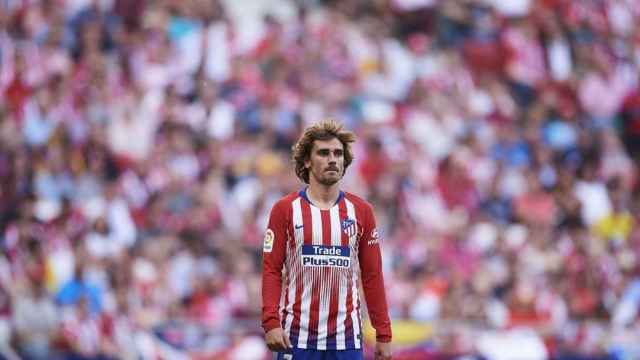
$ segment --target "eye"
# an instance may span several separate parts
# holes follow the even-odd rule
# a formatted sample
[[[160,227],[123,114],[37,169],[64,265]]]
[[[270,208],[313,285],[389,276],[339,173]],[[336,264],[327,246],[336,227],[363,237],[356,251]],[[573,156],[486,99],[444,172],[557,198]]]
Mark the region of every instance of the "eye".
[[[318,154],[321,156],[328,156],[330,152],[329,151],[328,149],[321,149],[323,150],[318,150]]]
[[[343,152],[344,154],[343,150],[336,150],[335,149],[334,154],[336,157],[340,157],[343,156]]]

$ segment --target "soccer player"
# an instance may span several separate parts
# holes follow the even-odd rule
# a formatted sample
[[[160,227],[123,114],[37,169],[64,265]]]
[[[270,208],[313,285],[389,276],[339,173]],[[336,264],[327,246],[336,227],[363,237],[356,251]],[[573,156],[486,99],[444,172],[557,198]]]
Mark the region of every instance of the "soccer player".
[[[361,279],[370,319],[376,331],[375,359],[391,359],[391,328],[388,314],[381,263],[380,241],[371,204],[350,193],[339,190],[339,183],[353,158],[351,145],[355,140],[355,134],[343,129],[342,125],[332,120],[327,120],[308,127],[292,149],[296,175],[309,186],[280,199],[273,207],[263,242],[262,309],[262,322],[267,346],[278,353],[278,359],[325,360],[349,360],[362,359],[362,322],[360,314],[359,279]],[[283,266],[284,270],[284,288],[282,274]]]

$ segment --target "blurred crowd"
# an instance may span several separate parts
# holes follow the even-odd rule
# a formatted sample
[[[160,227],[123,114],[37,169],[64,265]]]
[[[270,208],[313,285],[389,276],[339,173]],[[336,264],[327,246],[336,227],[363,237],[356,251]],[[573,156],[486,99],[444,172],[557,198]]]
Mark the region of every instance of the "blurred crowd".
[[[0,0],[0,352],[4,358],[53,359],[222,358],[247,360],[269,358],[259,329],[261,240],[271,206],[280,197],[303,186],[291,171],[290,148],[306,125],[331,116],[358,134],[354,163],[347,171],[343,187],[373,203],[382,237],[387,295],[392,319],[431,324],[434,333],[418,345],[426,352],[498,359],[516,344],[534,344],[521,359],[640,358],[640,187],[637,170],[640,153],[640,3],[634,0],[343,0],[339,1],[89,0]],[[517,337],[493,336],[511,331],[521,331]]]

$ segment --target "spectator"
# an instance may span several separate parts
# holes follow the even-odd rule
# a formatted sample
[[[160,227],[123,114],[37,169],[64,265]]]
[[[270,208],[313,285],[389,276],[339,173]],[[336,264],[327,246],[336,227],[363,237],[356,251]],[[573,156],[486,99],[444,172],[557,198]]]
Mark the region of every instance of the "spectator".
[[[102,310],[102,291],[96,285],[87,279],[87,274],[85,270],[85,266],[80,258],[78,261],[75,265],[72,278],[67,282],[61,285],[60,289],[56,296],[56,302],[63,306],[71,305],[75,307],[82,298],[86,303],[90,312],[94,314],[99,314]]]
[[[18,351],[21,356],[31,359],[45,359],[50,358],[51,354],[56,352],[54,345],[58,338],[59,322],[59,315],[55,305],[50,296],[43,281],[32,281],[27,283],[23,292],[16,294],[19,298],[15,303],[12,316],[18,341]]]

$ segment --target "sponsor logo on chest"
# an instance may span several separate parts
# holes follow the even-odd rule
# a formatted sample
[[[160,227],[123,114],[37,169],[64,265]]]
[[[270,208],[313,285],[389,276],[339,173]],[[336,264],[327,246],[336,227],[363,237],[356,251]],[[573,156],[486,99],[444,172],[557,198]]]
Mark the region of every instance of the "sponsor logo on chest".
[[[302,245],[302,265],[306,267],[326,267],[349,268],[351,260],[350,255],[350,248],[346,246],[309,245]]]

